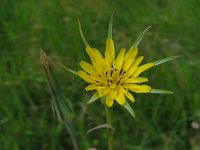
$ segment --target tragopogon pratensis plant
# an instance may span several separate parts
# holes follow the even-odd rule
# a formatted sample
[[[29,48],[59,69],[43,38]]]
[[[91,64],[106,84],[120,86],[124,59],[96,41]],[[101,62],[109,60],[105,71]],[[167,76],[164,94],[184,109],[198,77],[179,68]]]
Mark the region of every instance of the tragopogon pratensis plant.
[[[135,102],[133,95],[136,93],[161,93],[172,94],[172,91],[154,89],[144,83],[148,82],[148,78],[141,76],[143,72],[153,67],[174,59],[178,56],[169,57],[152,62],[141,65],[142,61],[145,58],[142,56],[137,57],[138,46],[144,34],[150,27],[147,28],[137,39],[132,45],[127,52],[123,47],[119,52],[116,57],[114,43],[112,39],[112,31],[113,13],[109,24],[108,35],[106,42],[106,46],[104,55],[101,54],[99,50],[90,46],[87,41],[83,33],[80,22],[79,22],[79,28],[82,39],[86,48],[86,51],[89,56],[92,62],[90,63],[83,61],[80,62],[80,65],[83,70],[76,72],[64,67],[69,71],[77,75],[90,85],[85,88],[87,92],[88,91],[95,90],[95,93],[88,102],[89,104],[100,98],[101,98],[104,105],[105,105],[106,111],[107,124],[101,125],[93,129],[104,128],[110,128],[109,132],[108,141],[108,149],[111,150],[113,149],[113,139],[112,115],[112,107],[115,102],[126,108],[132,116],[134,116],[134,112],[129,104],[128,100]]]

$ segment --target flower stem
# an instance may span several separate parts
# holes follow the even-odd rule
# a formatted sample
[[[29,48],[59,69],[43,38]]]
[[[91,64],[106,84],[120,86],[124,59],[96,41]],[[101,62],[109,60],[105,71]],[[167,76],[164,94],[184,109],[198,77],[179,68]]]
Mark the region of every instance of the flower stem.
[[[107,125],[108,124],[112,126],[113,118],[113,107],[109,108],[106,104],[105,106],[106,116]],[[112,130],[108,130],[108,150],[113,150],[113,131]]]

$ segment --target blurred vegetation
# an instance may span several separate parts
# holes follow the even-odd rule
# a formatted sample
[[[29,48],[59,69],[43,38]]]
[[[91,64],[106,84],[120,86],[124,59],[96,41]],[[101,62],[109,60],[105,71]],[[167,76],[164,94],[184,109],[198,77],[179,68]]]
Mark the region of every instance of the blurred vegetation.
[[[37,149],[45,150],[50,149],[54,150],[61,149],[71,149],[71,142],[68,134],[64,129],[63,125],[59,124],[52,114],[50,100],[50,93],[45,76],[39,61],[40,48],[42,48],[56,61],[61,62],[67,66],[76,70],[79,68],[78,63],[82,60],[88,60],[78,29],[77,18],[81,20],[84,32],[90,44],[95,47],[104,50],[107,33],[109,19],[113,9],[117,10],[114,20],[113,37],[118,50],[122,47],[128,48],[140,33],[151,24],[152,26],[151,30],[146,34],[139,46],[140,50],[140,55],[144,55],[147,61],[153,61],[167,56],[178,55],[183,56],[176,60],[151,69],[145,76],[149,76],[151,86],[155,88],[166,89],[174,91],[175,95],[163,95],[135,94],[136,103],[132,105],[136,113],[136,118],[132,119],[130,115],[118,105],[114,105],[114,123],[117,130],[115,134],[115,149],[130,150],[195,150],[200,149],[200,94],[199,90],[200,72],[200,50],[200,32],[198,31],[200,23],[200,0],[194,0],[190,1],[186,0],[148,0],[144,1],[136,0],[117,1],[105,0],[88,0],[84,1],[78,0],[20,0],[1,0],[0,3],[0,150]],[[57,66],[56,69],[63,93],[72,101],[76,115],[75,125],[76,133],[81,149],[87,149],[91,147],[95,147],[100,150],[106,149],[107,145],[106,140],[106,131],[92,133],[91,135],[85,136],[86,131],[92,127],[105,122],[105,117],[104,108],[100,101],[94,103],[88,107],[83,107],[86,102],[93,93],[85,93],[84,88],[86,84],[68,72]]]

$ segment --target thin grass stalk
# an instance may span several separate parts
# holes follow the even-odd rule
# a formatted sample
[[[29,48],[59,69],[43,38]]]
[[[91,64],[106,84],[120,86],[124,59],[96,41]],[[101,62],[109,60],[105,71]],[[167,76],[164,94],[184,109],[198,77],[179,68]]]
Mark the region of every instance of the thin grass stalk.
[[[75,135],[72,121],[72,107],[70,102],[64,96],[61,91],[58,83],[56,77],[52,62],[51,61],[47,55],[42,51],[41,52],[41,63],[45,72],[45,74],[48,80],[47,80],[49,85],[52,97],[52,106],[54,114],[57,118],[59,122],[63,123],[72,141],[73,146],[75,150],[79,150],[79,149]]]

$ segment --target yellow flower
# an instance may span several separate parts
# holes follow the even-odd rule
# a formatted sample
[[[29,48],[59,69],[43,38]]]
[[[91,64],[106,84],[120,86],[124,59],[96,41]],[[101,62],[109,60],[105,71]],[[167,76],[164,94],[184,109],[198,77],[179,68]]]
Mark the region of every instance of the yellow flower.
[[[112,15],[109,27],[108,36],[106,43],[105,53],[104,56],[100,53],[100,51],[94,48],[90,47],[85,38],[82,31],[80,23],[79,24],[80,33],[86,47],[87,54],[88,54],[91,60],[91,64],[84,61],[80,61],[80,65],[83,70],[77,72],[78,77],[79,76],[90,85],[85,88],[87,92],[91,90],[96,90],[98,97],[106,97],[106,106],[111,107],[115,101],[121,105],[124,105],[126,102],[126,98],[133,102],[135,101],[132,93],[151,93],[149,92],[156,93],[171,93],[170,91],[158,90],[152,89],[149,85],[143,84],[149,80],[145,77],[141,77],[141,73],[151,68],[152,67],[167,61],[174,59],[176,57],[172,57],[154,62],[141,65],[141,63],[144,57],[142,56],[137,57],[138,48],[137,47],[139,43],[142,38],[144,33],[147,29],[142,33],[136,41],[127,52],[123,47],[115,58],[115,50],[114,43],[112,39],[112,19],[113,15]]]

